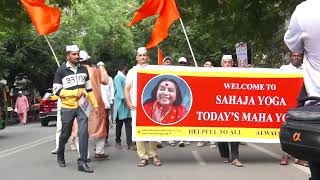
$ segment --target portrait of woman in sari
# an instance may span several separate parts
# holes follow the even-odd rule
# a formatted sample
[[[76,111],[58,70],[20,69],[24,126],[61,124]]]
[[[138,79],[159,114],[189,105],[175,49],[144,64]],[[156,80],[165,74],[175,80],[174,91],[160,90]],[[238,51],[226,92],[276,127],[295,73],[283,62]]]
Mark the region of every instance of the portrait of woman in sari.
[[[143,104],[144,109],[146,113],[151,119],[157,123],[167,125],[165,124],[170,124],[175,123],[179,121],[186,116],[188,111],[182,104],[182,98],[181,91],[179,87],[177,82],[173,79],[169,78],[160,79],[154,88],[151,93],[151,98],[146,100]]]

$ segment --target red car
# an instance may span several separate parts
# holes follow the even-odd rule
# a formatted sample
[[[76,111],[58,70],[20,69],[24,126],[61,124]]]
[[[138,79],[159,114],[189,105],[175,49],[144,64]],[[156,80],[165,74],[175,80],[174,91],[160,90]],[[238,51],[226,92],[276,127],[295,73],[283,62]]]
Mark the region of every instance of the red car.
[[[58,98],[52,94],[52,89],[47,89],[47,90],[42,99],[40,102],[40,109],[39,116],[41,121],[41,125],[44,126],[48,126],[49,122],[52,121],[56,121],[57,115],[57,100]]]

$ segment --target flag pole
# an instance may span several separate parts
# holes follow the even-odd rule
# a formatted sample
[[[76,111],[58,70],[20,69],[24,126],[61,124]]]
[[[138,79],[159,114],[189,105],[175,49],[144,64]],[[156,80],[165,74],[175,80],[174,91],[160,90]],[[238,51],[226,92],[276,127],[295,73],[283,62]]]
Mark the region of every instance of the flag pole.
[[[186,32],[182,19],[180,17],[180,22],[182,26],[186,39],[191,53],[194,61],[195,66],[198,67],[194,54],[192,48],[190,44],[189,39]]]
[[[44,36],[53,54],[55,59],[58,66],[59,68],[60,66],[60,65],[57,58],[55,53],[49,41],[46,36],[45,34]]]

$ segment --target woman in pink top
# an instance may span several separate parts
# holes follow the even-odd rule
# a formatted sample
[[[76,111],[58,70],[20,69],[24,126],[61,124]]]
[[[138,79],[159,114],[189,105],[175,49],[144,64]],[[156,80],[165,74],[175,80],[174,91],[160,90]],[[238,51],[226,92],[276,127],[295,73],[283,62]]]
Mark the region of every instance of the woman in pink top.
[[[27,112],[29,109],[29,105],[27,97],[22,94],[22,91],[19,91],[18,94],[18,98],[17,96],[15,107],[17,111],[19,117],[20,123],[20,125],[25,125],[27,120]]]

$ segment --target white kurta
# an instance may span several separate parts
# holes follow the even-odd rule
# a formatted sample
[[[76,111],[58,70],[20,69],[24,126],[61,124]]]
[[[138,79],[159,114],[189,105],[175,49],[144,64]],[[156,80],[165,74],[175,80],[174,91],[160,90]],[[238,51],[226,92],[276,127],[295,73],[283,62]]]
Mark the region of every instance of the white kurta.
[[[101,84],[101,93],[103,101],[105,105],[106,110],[107,109],[110,109],[111,105],[112,103],[113,105],[114,95],[114,91],[113,80],[109,75],[109,81],[108,85],[105,85]]]
[[[127,74],[126,79],[126,84],[131,84],[130,97],[131,102],[133,106],[137,106],[137,72],[138,70],[143,68],[147,66],[147,64],[145,65],[137,65],[130,69]]]
[[[308,0],[298,5],[291,18],[289,27],[284,37],[285,42],[290,50],[293,52],[304,52],[304,82],[309,96],[316,96],[320,97],[320,13],[318,13],[320,5],[320,0]]]
[[[291,64],[286,65],[282,65],[280,68],[280,70],[282,70],[290,72],[295,72],[296,71],[301,72],[303,68],[303,66],[298,67],[298,68],[294,66],[290,63]]]

